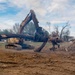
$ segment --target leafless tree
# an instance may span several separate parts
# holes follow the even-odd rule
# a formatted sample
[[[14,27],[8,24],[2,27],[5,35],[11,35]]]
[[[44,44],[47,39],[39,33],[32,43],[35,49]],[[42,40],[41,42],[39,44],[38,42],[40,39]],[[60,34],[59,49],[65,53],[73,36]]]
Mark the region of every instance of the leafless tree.
[[[60,34],[60,37],[61,39],[64,32],[65,29],[70,26],[68,21],[65,26],[62,27]],[[68,30],[69,30],[69,29],[68,28]]]
[[[65,24],[59,32],[59,26],[54,26],[54,30],[51,34],[52,37],[60,37],[60,39],[62,39],[66,41],[70,40],[69,39],[70,30],[69,29],[70,25],[68,21],[66,24],[66,26]]]
[[[48,26],[49,34],[50,32],[50,27],[51,23],[50,22],[46,22]]]
[[[55,32],[57,37],[58,35],[59,37],[59,26],[54,26]]]
[[[11,31],[14,33],[18,33],[20,27],[19,23],[15,23],[15,25],[13,25],[13,27]]]
[[[68,28],[63,34],[63,38],[65,41],[69,41],[69,37],[70,31]]]

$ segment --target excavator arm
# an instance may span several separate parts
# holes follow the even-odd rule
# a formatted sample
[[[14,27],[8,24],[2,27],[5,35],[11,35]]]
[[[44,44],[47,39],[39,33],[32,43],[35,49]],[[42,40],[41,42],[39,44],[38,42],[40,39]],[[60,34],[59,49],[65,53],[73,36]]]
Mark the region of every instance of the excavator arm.
[[[38,23],[39,23],[37,19],[34,11],[32,10],[30,10],[30,12],[21,24],[20,27],[19,33],[21,34],[25,26],[32,20],[33,20],[36,30],[35,38],[35,42],[36,40],[40,41],[41,41],[41,38],[43,42],[41,46],[35,50],[33,51],[38,52],[40,52],[42,49],[46,44],[48,40],[48,36],[46,35],[45,34],[42,29],[42,27],[39,27]],[[38,40],[38,39],[39,39],[40,40]]]
[[[31,9],[28,15],[27,15],[25,19],[24,19],[20,25],[19,33],[20,35],[23,31],[25,26],[32,20],[34,23],[36,31],[34,39],[34,41],[45,41],[47,37],[46,35],[45,37],[45,34],[42,29],[42,27],[40,27],[38,23],[39,23],[39,22],[36,17],[35,12],[32,10]]]
[[[1,36],[0,39],[9,38],[11,38],[16,37],[17,39],[17,36],[21,37],[21,38],[23,37],[19,34],[22,34],[23,31],[25,26],[32,20],[33,20],[36,30],[37,33],[39,33],[41,32],[39,31],[41,27],[39,27],[38,23],[39,23],[37,19],[34,11],[32,10],[31,9],[28,15],[27,15],[25,19],[24,19],[20,25],[19,31],[18,34],[11,34],[5,35],[7,34],[0,35]],[[40,36],[39,34],[37,35]],[[24,36],[26,36],[25,34]],[[4,35],[4,36],[3,37],[3,35]],[[19,35],[20,35],[21,36],[19,36]],[[6,36],[6,37],[5,38],[5,36]]]

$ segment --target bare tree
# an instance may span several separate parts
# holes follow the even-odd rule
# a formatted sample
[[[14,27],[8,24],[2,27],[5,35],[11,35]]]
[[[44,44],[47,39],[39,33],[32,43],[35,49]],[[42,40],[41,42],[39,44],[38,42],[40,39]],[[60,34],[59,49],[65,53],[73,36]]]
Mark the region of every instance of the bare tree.
[[[69,22],[67,22],[65,26],[62,27],[60,34],[60,37],[61,39],[65,28],[69,27]]]
[[[22,34],[30,34],[34,35],[35,31],[35,26],[33,22],[29,22],[24,28]],[[14,24],[12,29],[10,29],[10,32],[13,33],[17,34],[19,31],[20,27],[19,23],[16,23]]]
[[[64,33],[63,35],[63,39],[66,41],[69,41],[69,37],[70,31],[68,28]]]
[[[59,37],[59,26],[54,26],[54,30],[51,34],[52,37]]]
[[[65,40],[63,41],[68,41],[69,39],[70,30],[69,29],[70,25],[68,21],[65,26],[64,25],[60,31],[59,30],[59,26],[54,26],[54,30],[51,34],[52,37],[61,37],[59,38]]]
[[[55,32],[57,37],[58,35],[59,37],[59,26],[54,26]]]
[[[57,35],[55,31],[54,30],[51,34],[52,37],[57,37]]]
[[[12,29],[11,31],[14,33],[18,33],[20,27],[19,23],[15,23],[15,24]]]
[[[50,27],[51,23],[50,22],[46,22],[48,26],[49,32],[50,34]]]

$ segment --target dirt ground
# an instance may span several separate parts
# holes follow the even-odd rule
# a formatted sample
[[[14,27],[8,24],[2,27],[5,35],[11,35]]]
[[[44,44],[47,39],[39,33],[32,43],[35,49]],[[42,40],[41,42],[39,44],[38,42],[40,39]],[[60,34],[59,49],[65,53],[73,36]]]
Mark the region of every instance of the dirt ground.
[[[24,50],[20,51],[10,50],[1,49],[0,47],[0,75],[75,75],[75,51],[68,51],[62,50],[50,51],[49,48],[45,47],[42,51],[43,52],[37,53],[39,52],[35,52],[32,50]]]

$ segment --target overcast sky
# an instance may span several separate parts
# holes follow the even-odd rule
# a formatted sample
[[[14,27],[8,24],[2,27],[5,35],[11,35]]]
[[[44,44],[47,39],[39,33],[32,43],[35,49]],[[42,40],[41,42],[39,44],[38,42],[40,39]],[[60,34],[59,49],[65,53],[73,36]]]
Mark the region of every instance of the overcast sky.
[[[51,31],[53,30],[53,26],[56,25],[57,25],[61,28],[62,26],[66,25],[66,22],[69,21],[70,26],[71,24],[70,32],[71,30],[71,35],[75,36],[75,0],[0,0],[0,29],[3,29],[8,28],[8,29],[12,27],[15,23],[19,23],[20,24],[24,18],[25,18],[28,13],[29,13],[30,9],[33,9],[35,11],[37,18],[39,21],[39,25],[46,29],[48,29],[48,24],[47,26],[46,22],[50,22],[51,24]]]

